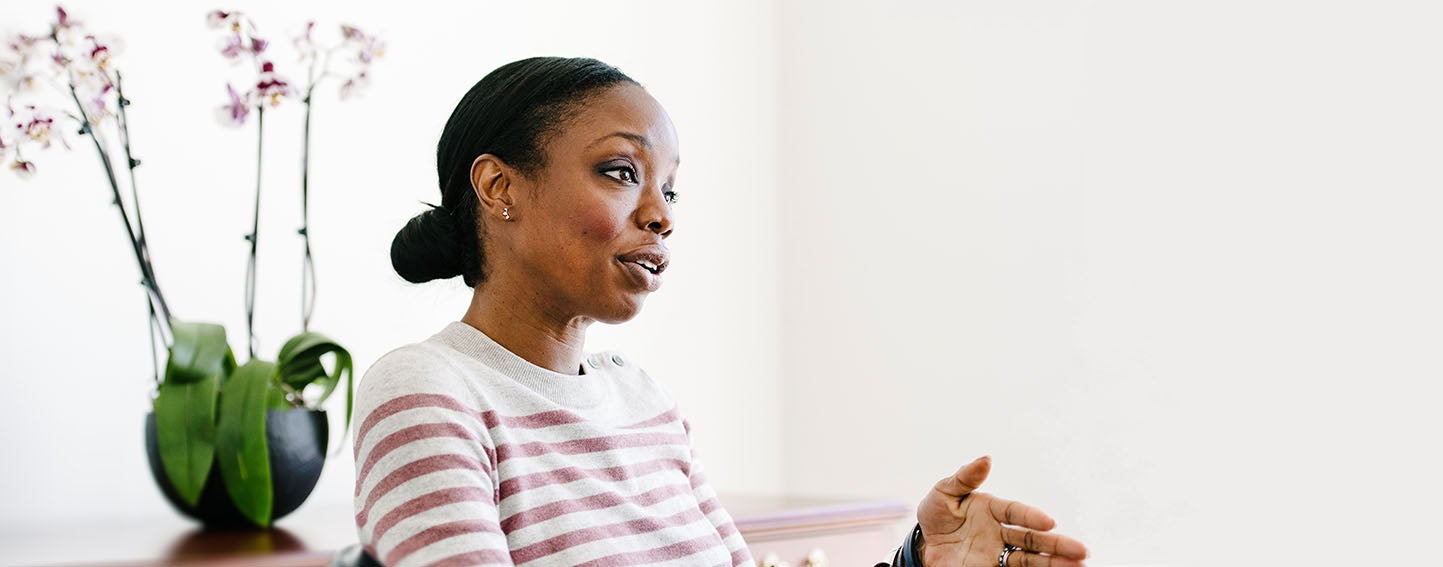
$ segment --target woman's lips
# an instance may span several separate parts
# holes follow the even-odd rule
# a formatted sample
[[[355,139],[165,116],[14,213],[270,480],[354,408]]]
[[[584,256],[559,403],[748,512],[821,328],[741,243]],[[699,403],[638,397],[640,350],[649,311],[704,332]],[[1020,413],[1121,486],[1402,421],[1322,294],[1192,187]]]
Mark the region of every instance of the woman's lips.
[[[661,286],[661,275],[666,269],[669,263],[669,253],[663,245],[655,244],[648,244],[615,257],[640,287],[649,292],[655,291]]]
[[[648,292],[653,292],[658,290],[662,282],[662,278],[660,273],[655,273],[636,262],[632,261],[626,261],[618,258],[618,262],[622,265],[623,268],[639,286]]]

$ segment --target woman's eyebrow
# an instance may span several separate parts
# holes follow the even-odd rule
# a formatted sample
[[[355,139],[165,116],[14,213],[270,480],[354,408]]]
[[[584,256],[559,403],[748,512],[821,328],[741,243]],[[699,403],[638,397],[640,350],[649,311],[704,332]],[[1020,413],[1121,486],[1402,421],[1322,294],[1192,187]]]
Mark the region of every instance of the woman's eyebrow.
[[[620,137],[631,141],[644,149],[650,149],[651,145],[649,140],[644,136],[629,132],[619,131],[601,137],[596,140],[587,147],[587,150],[597,145],[610,138],[616,137]]]
[[[618,131],[598,138],[585,149],[590,149],[611,138],[618,137],[631,141],[645,150],[651,150],[651,144],[649,139],[642,135],[623,131]],[[679,165],[680,161],[679,154],[674,160],[674,165]]]

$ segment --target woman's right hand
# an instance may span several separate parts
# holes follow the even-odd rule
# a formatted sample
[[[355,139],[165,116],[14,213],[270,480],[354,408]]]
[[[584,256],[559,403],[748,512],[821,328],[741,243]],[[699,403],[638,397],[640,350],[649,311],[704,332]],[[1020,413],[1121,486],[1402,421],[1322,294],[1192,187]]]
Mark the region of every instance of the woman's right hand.
[[[976,491],[988,476],[992,460],[984,456],[963,467],[956,473],[938,482],[919,505],[917,515],[923,534],[923,546],[919,551],[924,567],[997,567],[1004,547],[1011,545],[1020,549],[1009,554],[1006,567],[1080,567],[1088,554],[1086,547],[1074,538],[1049,532],[1055,527],[1056,521],[1037,508]]]

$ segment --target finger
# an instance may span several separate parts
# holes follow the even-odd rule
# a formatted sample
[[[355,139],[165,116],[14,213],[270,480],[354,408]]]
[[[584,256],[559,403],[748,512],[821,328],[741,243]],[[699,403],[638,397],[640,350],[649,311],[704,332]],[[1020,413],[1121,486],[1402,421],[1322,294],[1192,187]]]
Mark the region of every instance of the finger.
[[[1007,567],[1084,567],[1079,560],[1063,557],[1043,555],[1019,550],[1011,553],[1006,563]]]
[[[1037,508],[1013,501],[997,498],[993,498],[990,503],[990,512],[996,520],[1002,523],[1038,530],[1047,531],[1055,527],[1055,520]]]
[[[1005,544],[1019,547],[1026,551],[1081,560],[1086,558],[1088,554],[1086,547],[1078,540],[1064,535],[1021,528],[1003,526],[1002,531],[1002,540]]]
[[[958,470],[955,474],[939,481],[935,487],[938,491],[953,497],[960,498],[978,489],[990,473],[991,461],[989,456],[982,456]]]

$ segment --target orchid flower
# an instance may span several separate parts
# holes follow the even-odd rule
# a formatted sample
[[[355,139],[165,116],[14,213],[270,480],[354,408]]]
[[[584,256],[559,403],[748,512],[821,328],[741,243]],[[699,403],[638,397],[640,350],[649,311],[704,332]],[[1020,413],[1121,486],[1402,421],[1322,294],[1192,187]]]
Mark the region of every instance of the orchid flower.
[[[369,85],[369,79],[365,71],[361,71],[356,75],[343,82],[339,91],[339,95],[341,99],[348,99],[360,90]]]
[[[91,42],[92,48],[89,54],[91,62],[96,68],[103,72],[109,71],[111,56],[110,47],[99,43],[92,34],[86,38]]]
[[[368,72],[371,64],[385,54],[385,43],[376,36],[370,35],[353,26],[342,24],[341,29],[344,43],[337,49],[345,49],[353,54],[351,61],[355,71],[343,81],[339,91],[340,96],[343,100],[352,96],[369,84]]]
[[[17,159],[9,165],[10,170],[23,179],[27,179],[35,175],[36,169],[33,163],[17,157]]]
[[[233,60],[238,60],[245,50],[239,35],[234,35],[221,38],[219,51],[226,59]]]
[[[91,125],[98,125],[115,117],[114,105],[111,102],[111,95],[114,90],[114,84],[106,83],[100,88],[98,93],[88,99],[89,103],[88,107],[86,111]]]
[[[71,146],[55,127],[56,120],[54,116],[34,105],[23,105],[24,114],[16,112],[13,103],[7,100],[5,107],[6,119],[0,131],[0,159],[7,159],[13,154],[14,161],[9,164],[9,169],[16,174],[27,178],[36,172],[35,164],[23,158],[23,149],[27,146],[37,146],[41,150],[47,149],[58,142],[68,150]]]
[[[7,45],[6,60],[0,64],[0,75],[5,76],[4,87],[13,92],[27,92],[33,90],[40,84],[44,74],[59,75],[50,57],[44,50],[50,43],[48,38],[17,34]],[[45,61],[38,66],[35,61]]]
[[[224,29],[228,34],[220,38],[219,52],[229,60],[237,63],[242,56],[256,57],[265,51],[269,43],[257,35],[255,25],[240,12],[236,11],[229,12],[217,10],[207,14],[207,24],[210,29]]]
[[[228,34],[221,39],[220,54],[233,62],[237,62],[244,56],[258,63],[259,73],[254,88],[241,95],[228,85],[231,99],[229,104],[222,106],[220,110],[221,122],[230,125],[243,124],[249,111],[242,108],[247,104],[266,104],[276,106],[293,93],[289,83],[277,74],[273,62],[259,58],[269,49],[270,42],[260,37],[253,22],[239,11],[215,10],[207,15],[207,26],[213,29],[224,29]]]
[[[97,79],[96,74],[103,74],[104,70],[92,65],[95,60],[94,51],[100,47],[93,35],[86,32],[80,22],[71,18],[63,8],[57,7],[57,19],[52,25],[48,40],[53,48],[50,59],[56,75],[78,75],[88,88],[97,89],[102,81]],[[84,44],[86,40],[90,40],[93,49],[86,49]],[[103,56],[106,63],[110,54],[107,49]]]
[[[229,84],[227,84],[227,89],[230,99],[230,103],[220,107],[217,110],[219,119],[222,124],[231,127],[238,127],[244,124],[248,116],[250,109],[250,104]]]
[[[77,118],[63,110],[33,105],[25,105],[26,116],[19,116],[19,112],[14,119],[16,130],[19,134],[20,145],[38,145],[42,150],[50,148],[53,144],[58,143],[67,150],[71,148],[69,141],[64,134],[70,131],[66,128],[58,128],[62,123],[57,123],[59,118],[70,119]]]
[[[64,9],[57,6],[57,18],[51,29],[50,39],[65,48],[72,48],[76,46],[85,34],[79,21],[72,20]]]
[[[342,100],[351,97],[369,84],[369,69],[371,64],[385,53],[385,43],[376,36],[368,34],[356,26],[340,24],[341,42],[329,47],[318,45],[314,37],[315,21],[307,21],[301,34],[292,39],[292,43],[298,54],[298,61],[309,63],[310,67],[306,84],[298,90],[307,98],[318,83],[329,77],[335,77],[341,80],[339,93]],[[333,69],[333,63],[339,63],[345,68],[341,70]]]
[[[113,66],[119,51],[116,41],[90,33],[62,7],[57,6],[47,33],[38,35],[16,34],[0,44],[0,89],[5,90],[4,121],[0,126],[0,162],[9,160],[5,167],[21,177],[34,176],[37,166],[25,157],[30,148],[44,150],[58,143],[69,150],[68,134],[90,137],[105,168],[114,203],[118,207],[147,288],[153,330],[169,324],[171,317],[150,265],[137,197],[134,192],[134,168],[140,163],[131,153],[128,125],[122,120],[120,76]],[[113,167],[115,150],[110,144],[111,136],[118,136],[124,151],[124,165],[130,169],[130,186],[135,218],[133,225],[123,201],[119,179]],[[57,108],[17,103],[16,98],[29,98],[33,90],[46,86],[55,88]],[[105,121],[111,121],[113,128],[100,128]]]
[[[22,128],[24,133],[32,142],[40,144],[43,149],[48,149],[52,144],[51,133],[54,119],[48,117],[36,116],[28,122],[24,124]]]
[[[260,101],[268,103],[272,106],[278,106],[282,99],[292,93],[289,84],[275,73],[273,63],[267,61],[262,64],[262,71],[256,86],[255,93]]]
[[[375,59],[384,55],[386,45],[376,37],[366,34],[356,27],[348,25],[341,25],[342,34],[347,46],[357,50],[357,60],[364,64],[370,64]]]
[[[217,29],[229,22],[232,18],[233,14],[219,10],[215,10],[207,14],[207,27],[213,29]]]
[[[70,28],[77,24],[72,23],[67,12],[62,7],[58,6],[56,7],[57,15],[57,21],[52,27],[52,32],[54,32]]]
[[[312,32],[315,25],[315,21],[308,21],[302,35],[293,40],[293,45],[299,54],[299,61],[310,61],[316,58],[317,54],[317,48],[312,38]]]
[[[81,108],[94,126],[114,118],[111,71],[116,49],[111,41],[104,41],[94,34],[87,32],[80,22],[68,14],[63,8],[57,7],[47,35],[18,34],[4,44],[6,49],[0,49],[0,88],[24,96],[49,83],[68,97],[70,86],[75,89]],[[58,125],[49,118],[35,118],[41,122],[19,124],[26,139],[42,138],[41,146],[48,146],[52,136],[47,132]],[[56,117],[80,118],[57,112]],[[68,131],[68,126],[60,129]]]

